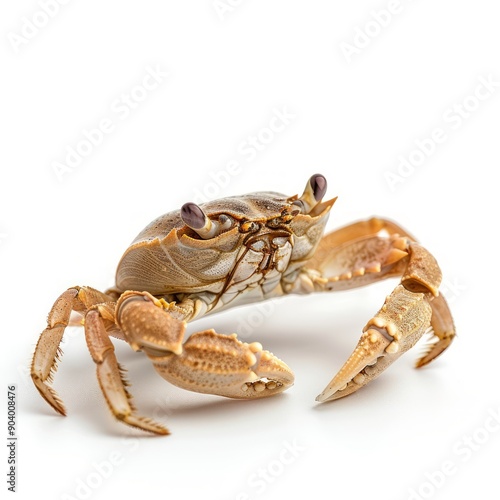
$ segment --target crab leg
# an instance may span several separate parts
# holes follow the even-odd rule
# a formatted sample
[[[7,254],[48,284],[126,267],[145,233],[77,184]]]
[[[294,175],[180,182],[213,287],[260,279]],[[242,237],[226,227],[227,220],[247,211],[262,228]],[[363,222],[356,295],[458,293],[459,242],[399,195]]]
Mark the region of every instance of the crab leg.
[[[155,368],[161,376],[173,384],[185,389],[197,392],[214,394],[234,398],[255,398],[269,396],[283,391],[293,384],[293,374],[287,365],[269,352],[264,350],[258,341],[250,344],[239,341],[235,335],[224,335],[208,330],[194,334],[182,345],[186,321],[178,319],[173,316],[183,310],[183,304],[168,303],[145,292],[130,292],[124,293],[117,303],[116,316],[117,323],[132,348],[144,351],[152,361]]]
[[[220,395],[231,398],[250,399],[270,396],[281,392],[292,386],[294,378],[293,374],[286,364],[271,353],[262,349],[262,344],[255,342],[248,344],[240,341],[236,338],[236,334],[228,335],[217,334],[213,329],[193,334],[184,345],[183,352],[178,356],[173,355],[155,359],[150,356],[156,369],[165,379],[181,388],[197,392]]]
[[[396,223],[387,219],[374,217],[369,219],[356,222],[333,231],[322,238],[316,251],[313,257],[308,264],[314,267],[320,267],[325,264],[325,261],[332,260],[332,249],[336,248],[345,243],[351,243],[360,238],[385,234],[386,236],[395,235],[402,237],[406,237],[413,241],[417,241],[414,237],[404,229]]]
[[[126,388],[129,384],[124,378],[124,371],[118,364],[114,351],[114,347],[104,326],[103,319],[98,309],[92,309],[85,316],[85,334],[88,347],[92,357],[97,366],[97,377],[102,391],[111,411],[116,418],[131,426],[157,434],[170,434],[166,428],[150,419],[135,415],[136,410],[132,402],[132,397]]]
[[[309,291],[349,289],[395,276],[401,276],[401,282],[387,298],[379,312],[368,322],[354,351],[344,365],[316,400],[322,402],[340,398],[352,393],[375,378],[418,341],[425,332],[432,330],[437,341],[431,344],[424,355],[417,363],[418,368],[433,360],[450,345],[455,335],[453,321],[446,302],[437,289],[441,281],[441,272],[434,258],[425,248],[413,242],[408,233],[394,223],[378,219],[372,219],[354,224],[324,237],[328,244],[333,245],[327,253],[327,245],[323,242],[311,264],[317,268],[306,270],[297,280],[294,291],[301,293]]]
[[[58,413],[65,415],[66,411],[62,401],[50,385],[54,374],[57,369],[57,362],[62,354],[60,345],[65,329],[70,322],[71,311],[82,313],[89,307],[95,304],[110,302],[110,298],[105,294],[89,287],[73,287],[62,293],[55,302],[48,316],[46,329],[41,334],[36,347],[31,366],[31,377],[36,387],[42,396]]]
[[[332,232],[323,237],[312,259],[308,262],[307,267],[319,272],[321,276],[320,281],[315,287],[315,291],[349,289],[375,282],[385,278],[401,275],[405,268],[408,255],[408,243],[416,240],[407,231],[392,221],[379,218],[372,218],[351,224]],[[326,283],[323,278],[328,279]]]
[[[430,302],[432,312],[431,325],[433,336],[424,353],[416,362],[416,367],[419,368],[426,365],[436,358],[446,350],[453,340],[455,336],[455,326],[447,303],[443,295],[441,294]]]
[[[323,402],[341,398],[354,392],[377,377],[397,359],[414,345],[431,326],[437,341],[429,344],[424,355],[415,363],[418,368],[426,365],[442,353],[451,343],[455,335],[455,330],[452,318],[445,299],[441,295],[431,300],[426,294],[410,292],[399,284],[387,299],[383,307],[367,324],[355,350],[341,369],[321,394],[317,397],[317,401]]]
[[[410,292],[401,285],[398,286],[386,300],[380,311],[368,322],[354,351],[346,362],[321,394],[317,397],[317,401],[323,402],[344,397],[354,392],[378,376],[389,366],[405,352],[412,347],[425,332],[430,324],[431,308],[424,294]]]

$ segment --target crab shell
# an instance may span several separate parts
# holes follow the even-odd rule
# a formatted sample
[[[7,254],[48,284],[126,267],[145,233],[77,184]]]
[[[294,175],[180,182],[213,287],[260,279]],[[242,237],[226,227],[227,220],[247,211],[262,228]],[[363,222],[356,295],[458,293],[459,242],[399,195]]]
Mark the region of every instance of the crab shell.
[[[258,192],[242,196],[225,198],[200,205],[204,213],[216,224],[222,218],[225,227],[211,238],[203,239],[183,221],[180,210],[163,215],[151,222],[134,240],[123,256],[117,268],[116,285],[119,290],[144,290],[158,297],[173,294],[177,298],[186,294],[205,294],[214,305],[222,296],[224,304],[242,304],[241,295],[252,295],[244,301],[251,302],[282,294],[280,280],[299,270],[313,254],[323,234],[334,199],[316,204],[307,214],[296,195],[291,197],[275,192]],[[254,294],[241,294],[252,289]],[[232,302],[237,295],[240,300]]]

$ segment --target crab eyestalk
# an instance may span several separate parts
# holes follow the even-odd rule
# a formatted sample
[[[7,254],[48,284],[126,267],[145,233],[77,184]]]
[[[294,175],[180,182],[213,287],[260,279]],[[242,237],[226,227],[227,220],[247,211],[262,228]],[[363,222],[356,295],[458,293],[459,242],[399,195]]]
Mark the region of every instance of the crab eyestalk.
[[[327,182],[325,177],[320,174],[314,174],[308,181],[302,196],[292,203],[296,205],[300,208],[302,213],[308,214],[322,201],[327,189]]]
[[[206,239],[212,238],[216,233],[217,228],[210,219],[197,204],[190,202],[183,205],[180,212],[183,222],[200,236],[201,238]]]
[[[218,222],[209,218],[197,204],[189,202],[182,206],[181,211],[180,211],[183,222],[194,231],[203,239],[209,239],[214,237],[220,233],[229,229],[232,225],[232,221],[230,217],[224,214],[220,214]]]

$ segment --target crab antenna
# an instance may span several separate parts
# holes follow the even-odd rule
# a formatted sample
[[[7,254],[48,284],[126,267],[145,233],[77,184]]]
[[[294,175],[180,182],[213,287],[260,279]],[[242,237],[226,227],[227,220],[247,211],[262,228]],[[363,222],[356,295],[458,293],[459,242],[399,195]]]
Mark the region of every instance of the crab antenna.
[[[201,238],[206,239],[214,237],[217,232],[217,224],[212,221],[196,203],[188,202],[181,207],[180,215],[184,223],[197,233]]]
[[[327,180],[322,174],[313,174],[308,181],[301,197],[295,201],[293,203],[299,206],[303,213],[310,213],[318,203],[320,203],[326,192],[327,188]]]

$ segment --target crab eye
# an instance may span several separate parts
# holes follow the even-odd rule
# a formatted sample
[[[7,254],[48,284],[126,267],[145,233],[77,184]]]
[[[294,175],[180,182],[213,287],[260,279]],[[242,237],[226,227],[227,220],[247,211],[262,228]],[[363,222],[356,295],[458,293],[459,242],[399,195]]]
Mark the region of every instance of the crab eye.
[[[231,228],[233,224],[233,219],[225,214],[221,214],[217,220],[211,220],[197,204],[190,202],[183,205],[180,211],[181,218],[185,224],[198,234],[203,239],[209,239]]]
[[[209,239],[215,236],[219,225],[213,223],[210,219],[197,204],[190,202],[182,205],[180,212],[181,217],[184,223],[194,231],[203,239]]]
[[[311,186],[315,200],[319,203],[325,195],[327,188],[327,181],[325,177],[320,174],[315,174],[310,178],[309,183]]]
[[[208,218],[200,207],[194,203],[189,202],[183,205],[181,209],[181,217],[185,224],[192,228],[194,230],[200,229],[207,225]]]
[[[302,213],[307,214],[311,212],[318,203],[320,203],[326,192],[327,188],[327,182],[325,177],[320,174],[314,174],[308,181],[301,197],[293,202],[293,204],[299,207]]]

